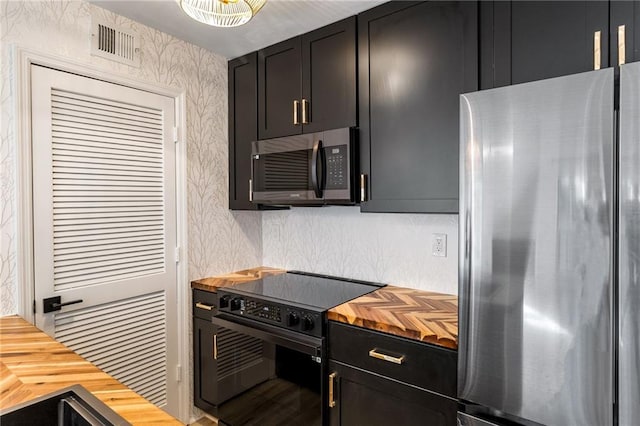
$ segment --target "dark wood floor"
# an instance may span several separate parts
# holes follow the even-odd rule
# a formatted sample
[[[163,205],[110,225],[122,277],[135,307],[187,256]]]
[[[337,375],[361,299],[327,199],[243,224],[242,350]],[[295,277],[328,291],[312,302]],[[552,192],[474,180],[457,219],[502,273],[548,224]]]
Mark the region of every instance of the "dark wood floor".
[[[217,421],[215,421],[207,417],[202,417],[195,422],[190,424],[189,426],[216,426],[218,425]]]
[[[221,406],[225,414],[224,420],[232,426],[272,426],[295,425],[315,426],[321,424],[321,417],[320,396],[309,389],[303,388],[282,379],[276,378],[267,381],[236,397]],[[250,411],[246,409],[247,405],[254,408]]]

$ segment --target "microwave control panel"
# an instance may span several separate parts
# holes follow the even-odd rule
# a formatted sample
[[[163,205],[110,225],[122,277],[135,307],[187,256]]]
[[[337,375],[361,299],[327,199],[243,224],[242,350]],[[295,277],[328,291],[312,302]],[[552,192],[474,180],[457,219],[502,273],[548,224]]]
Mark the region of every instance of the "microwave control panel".
[[[349,172],[348,168],[349,161],[346,145],[341,145],[337,146],[329,146],[324,148],[327,168],[326,175],[326,184],[325,189],[348,189],[348,180]]]

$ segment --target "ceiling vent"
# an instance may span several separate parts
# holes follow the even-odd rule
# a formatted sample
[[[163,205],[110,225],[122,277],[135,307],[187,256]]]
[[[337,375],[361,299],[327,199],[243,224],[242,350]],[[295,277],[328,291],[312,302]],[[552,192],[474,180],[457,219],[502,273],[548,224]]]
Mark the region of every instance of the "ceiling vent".
[[[136,33],[129,30],[126,31],[120,28],[107,24],[99,19],[93,18],[92,23],[93,30],[91,36],[91,54],[129,65],[138,67],[140,64],[139,51],[139,39]]]

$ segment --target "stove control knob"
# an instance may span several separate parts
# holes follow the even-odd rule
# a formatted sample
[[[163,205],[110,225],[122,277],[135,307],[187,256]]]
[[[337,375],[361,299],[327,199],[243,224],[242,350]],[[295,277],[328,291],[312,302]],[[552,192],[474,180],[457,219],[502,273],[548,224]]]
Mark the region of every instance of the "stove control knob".
[[[230,308],[232,311],[239,310],[241,306],[241,299],[239,298],[232,298],[230,302]]]
[[[290,312],[287,317],[287,326],[295,326],[299,324],[300,319],[297,313],[294,312]]]
[[[228,295],[223,295],[225,296],[221,296],[219,300],[219,308],[227,308],[229,305],[230,296]]]
[[[310,316],[305,316],[303,319],[302,325],[302,329],[305,331],[309,331],[313,329],[314,327],[314,322],[312,317]]]

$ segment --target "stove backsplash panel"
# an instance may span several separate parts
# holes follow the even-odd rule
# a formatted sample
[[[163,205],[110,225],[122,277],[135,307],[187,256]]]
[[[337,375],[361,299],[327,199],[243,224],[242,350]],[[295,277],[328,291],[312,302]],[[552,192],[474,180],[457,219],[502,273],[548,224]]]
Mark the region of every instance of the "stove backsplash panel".
[[[392,214],[360,213],[359,207],[344,207],[334,206],[318,208],[295,208],[285,211],[268,211],[262,213],[263,265],[272,266],[381,282],[419,289],[453,294],[457,294],[458,215]],[[446,234],[447,244],[446,257],[432,256],[433,234]]]

